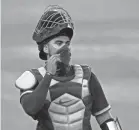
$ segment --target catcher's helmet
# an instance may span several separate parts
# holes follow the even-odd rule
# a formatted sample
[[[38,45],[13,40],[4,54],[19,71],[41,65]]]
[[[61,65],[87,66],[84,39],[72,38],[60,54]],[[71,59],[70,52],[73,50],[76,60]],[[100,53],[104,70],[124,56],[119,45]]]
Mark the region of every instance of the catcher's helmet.
[[[36,28],[33,35],[33,40],[35,40],[38,44],[43,42],[43,41],[48,39],[53,36],[58,34],[59,33],[64,29],[69,37],[71,39],[73,35],[73,31],[74,27],[72,20],[67,11],[65,10],[61,7],[57,5],[51,5],[49,6],[48,6],[44,12],[44,13],[40,19]]]

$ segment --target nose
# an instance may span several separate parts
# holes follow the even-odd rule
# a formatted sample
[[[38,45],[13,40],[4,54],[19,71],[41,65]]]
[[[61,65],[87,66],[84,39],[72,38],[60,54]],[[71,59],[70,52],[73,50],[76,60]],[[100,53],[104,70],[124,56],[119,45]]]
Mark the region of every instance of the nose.
[[[71,47],[69,42],[66,43],[66,41],[61,48],[66,49],[64,48],[70,49]]]
[[[71,49],[71,47],[69,43],[66,43],[64,49],[65,47],[65,49],[70,51]]]
[[[57,49],[57,54],[61,53],[62,51],[68,49],[68,46],[66,44],[63,46],[58,50]]]

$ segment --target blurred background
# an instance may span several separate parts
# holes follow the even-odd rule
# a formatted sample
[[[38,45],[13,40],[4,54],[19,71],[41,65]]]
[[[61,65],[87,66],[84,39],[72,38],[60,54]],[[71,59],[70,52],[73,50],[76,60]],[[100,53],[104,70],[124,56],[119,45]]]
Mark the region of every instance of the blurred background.
[[[118,116],[121,124],[124,130],[138,129],[139,117],[139,46],[139,0],[75,0],[22,0],[2,0],[2,18],[1,22],[2,32],[2,70],[1,68],[2,76],[1,80],[2,82],[2,95],[1,99],[2,111],[2,130],[35,130],[36,125],[36,121],[34,121],[28,116],[24,112],[19,103],[19,90],[15,88],[14,84],[16,79],[26,70],[39,67],[45,64],[38,57],[38,53],[36,43],[32,39],[32,34],[38,21],[47,5],[52,4],[58,4],[64,7],[69,13],[73,19],[75,24],[75,33],[72,42],[73,49],[72,60],[73,63],[83,64],[87,64],[92,67],[92,71],[96,74],[102,85],[108,100],[111,105],[113,115]],[[91,122],[92,126],[92,130],[98,130],[100,129],[93,116]]]

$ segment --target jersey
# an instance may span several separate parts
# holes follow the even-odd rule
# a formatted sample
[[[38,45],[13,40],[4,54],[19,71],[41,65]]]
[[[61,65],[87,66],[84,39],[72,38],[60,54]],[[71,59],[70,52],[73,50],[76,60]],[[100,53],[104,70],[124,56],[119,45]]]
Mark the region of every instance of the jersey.
[[[73,130],[71,129],[78,130],[91,130],[91,126],[90,121],[91,115],[97,116],[98,115],[109,110],[111,108],[110,107],[105,97],[104,93],[100,84],[95,75],[90,69],[88,66],[74,65],[74,67],[75,75],[73,79],[69,81],[60,81],[53,79],[51,81],[44,105],[42,108],[36,115],[32,116],[34,119],[38,120],[37,130]],[[32,73],[35,77],[37,82],[36,83],[33,88],[26,90],[21,90],[21,99],[24,94],[33,92],[33,91],[37,86],[37,85],[45,75],[46,71],[43,66],[41,68],[34,70],[31,71]]]

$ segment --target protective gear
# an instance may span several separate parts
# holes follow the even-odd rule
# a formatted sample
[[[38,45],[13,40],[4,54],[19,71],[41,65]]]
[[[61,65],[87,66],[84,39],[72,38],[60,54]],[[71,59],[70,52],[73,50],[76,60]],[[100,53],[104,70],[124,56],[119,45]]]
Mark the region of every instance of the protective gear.
[[[102,130],[122,130],[121,126],[118,120],[118,118],[115,119],[117,120],[111,119],[105,122],[100,126]]]
[[[37,81],[36,80],[34,75],[29,71],[25,71],[17,80],[16,79],[15,86],[20,89],[25,90],[33,88]]]
[[[54,79],[55,78],[52,79],[47,92],[47,96],[44,98],[46,99],[42,108],[34,115],[32,115],[33,118],[38,120],[38,125],[37,130],[47,130],[45,129],[54,130],[74,130],[72,129],[79,130],[91,130],[90,120],[91,116],[91,112],[90,112],[92,105],[92,98],[90,94],[88,83],[90,78],[91,73],[87,66],[83,67],[79,65],[74,65],[75,74],[71,80],[67,80],[70,82],[60,82],[65,80],[62,79],[64,78],[60,78],[60,80]],[[40,77],[38,77],[38,81],[43,78],[46,72],[46,68],[42,68],[38,70],[40,73]],[[22,98],[24,102],[25,95],[23,96],[22,94]],[[39,76],[37,72],[36,77]],[[35,92],[36,88],[34,88]],[[70,77],[65,77],[68,78]]]
[[[68,12],[61,7],[57,5],[50,5],[52,6],[48,6],[48,7],[44,12],[44,13],[40,19],[33,35],[33,40],[34,40],[39,44],[51,37],[53,37],[53,36],[58,34],[59,32],[60,34],[60,31],[64,30],[70,38],[71,39],[73,35],[73,30],[74,28],[73,23],[70,16],[69,16]]]
[[[42,49],[39,53],[39,58],[43,60],[47,60],[47,55],[49,54],[46,54]]]
[[[20,98],[21,104],[26,113],[32,117],[33,119],[38,120],[37,130],[47,130],[45,129],[54,130],[61,129],[68,130],[91,130],[90,117],[91,119],[91,112],[93,115],[97,112],[106,112],[103,110],[108,110],[106,109],[109,105],[105,97],[102,89],[98,82],[96,77],[91,71],[90,67],[86,66],[75,65],[71,65],[74,70],[74,74],[72,76],[68,75],[63,77],[53,76],[53,78],[49,76],[46,74],[47,72],[45,68],[43,67],[36,69],[32,69],[31,71],[32,73],[35,77],[37,81],[37,85],[34,85],[34,87],[30,89],[26,90],[20,90],[21,96]]]

